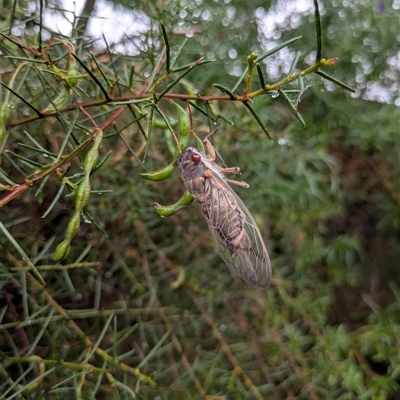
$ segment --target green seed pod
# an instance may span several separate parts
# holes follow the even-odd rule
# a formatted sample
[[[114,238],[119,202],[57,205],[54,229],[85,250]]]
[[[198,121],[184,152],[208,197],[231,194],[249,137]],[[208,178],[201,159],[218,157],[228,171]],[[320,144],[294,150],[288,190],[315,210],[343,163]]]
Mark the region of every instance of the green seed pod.
[[[154,204],[155,211],[162,217],[168,217],[174,214],[183,208],[192,203],[194,199],[190,192],[186,190],[185,192],[179,200],[175,204],[167,206],[163,206],[157,203]]]
[[[174,160],[176,160],[179,156],[183,149],[187,147],[189,142],[190,136],[190,121],[188,116],[184,109],[177,104],[176,105],[177,112],[178,118],[178,122],[180,131],[179,142],[179,148],[176,149],[174,155]]]
[[[39,365],[39,374],[42,375],[46,372],[46,364],[44,362],[40,362]]]
[[[9,109],[8,105],[4,102],[0,107],[0,154],[1,154],[6,143],[8,139],[9,133],[9,132],[7,128],[7,124],[9,117]]]
[[[80,213],[76,211],[70,220],[67,227],[66,238],[68,239],[69,243],[75,235],[79,229],[80,225]]]
[[[185,272],[186,270],[182,267],[180,266],[178,269],[178,275],[175,281],[170,284],[170,286],[172,289],[176,289],[180,287],[184,281],[185,279]]]
[[[85,173],[84,178],[75,190],[75,211],[68,224],[66,232],[66,237],[57,247],[53,257],[54,261],[59,261],[66,257],[69,253],[71,248],[70,243],[71,241],[78,231],[81,223],[81,219],[80,216],[83,209],[87,203],[90,197],[91,191],[90,173],[93,170],[97,163],[99,158],[99,154],[98,150],[102,143],[102,131],[97,128],[97,133],[93,143],[92,147],[85,157],[83,168]]]
[[[84,161],[83,166],[85,173],[88,174],[93,170],[97,163],[99,158],[99,153],[98,151],[101,146],[103,137],[103,133],[102,131],[98,129],[92,147],[87,154]]]
[[[96,129],[97,133],[95,138],[93,147],[97,149],[97,150],[101,147],[103,138],[103,131],[101,129],[97,128]]]
[[[152,127],[155,128],[167,129],[169,128],[164,119],[160,119],[155,117],[153,117],[152,122]],[[175,127],[177,125],[177,121],[171,120],[170,119],[169,123],[171,127]]]
[[[155,171],[146,173],[140,173],[141,176],[145,179],[147,179],[153,181],[161,181],[165,180],[171,176],[175,168],[174,164],[169,164],[167,166]]]
[[[80,212],[83,208],[86,205],[91,193],[91,187],[90,180],[85,177],[84,179],[79,185],[76,190],[75,195],[75,210]]]
[[[62,85],[60,93],[59,93],[53,101],[54,105],[53,104],[49,104],[43,111],[44,112],[55,112],[57,107],[57,109],[59,109],[64,107],[67,106],[70,100],[70,95],[69,90],[66,89],[64,85]]]
[[[85,172],[90,174],[91,170],[94,168],[98,161],[99,157],[98,149],[92,147],[86,155],[83,165],[83,168]]]
[[[74,57],[70,56],[69,57],[69,64],[67,74],[67,78],[68,82],[71,86],[75,86],[77,84],[79,75],[78,65],[77,62]]]
[[[52,257],[54,261],[60,261],[68,256],[70,252],[71,248],[69,239],[64,239],[57,247]]]
[[[74,45],[70,42],[69,41],[65,41],[64,43],[68,51],[68,57],[67,74],[67,78],[68,82],[71,86],[75,86],[77,84],[79,75],[78,65],[76,59],[71,54],[75,53],[75,49]]]

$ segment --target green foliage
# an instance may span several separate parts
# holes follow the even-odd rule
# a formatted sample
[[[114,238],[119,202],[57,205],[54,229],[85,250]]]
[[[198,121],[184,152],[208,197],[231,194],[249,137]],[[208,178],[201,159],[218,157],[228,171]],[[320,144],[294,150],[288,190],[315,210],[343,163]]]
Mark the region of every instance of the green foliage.
[[[115,1],[148,17],[148,30],[125,38],[118,52],[108,37],[101,47],[76,28],[67,39],[47,29],[38,3],[13,0],[3,3],[0,43],[2,84],[0,118],[0,283],[0,392],[4,399],[46,398],[275,399],[395,399],[400,389],[399,323],[400,193],[398,158],[400,151],[397,86],[399,50],[393,20],[395,5],[371,2],[321,3],[322,45],[316,35],[314,10],[294,10],[280,0],[267,9],[266,2],[175,1],[164,3]],[[186,192],[174,163],[183,146],[199,146],[218,118],[220,125],[212,140],[227,166],[239,166],[250,188],[236,190],[253,214],[268,247],[273,265],[273,283],[265,292],[257,291],[232,274],[215,252],[205,220]],[[45,4],[62,16],[63,12],[54,0]],[[358,90],[352,94],[342,89],[350,85]],[[128,53],[129,45],[136,46],[136,54]]]

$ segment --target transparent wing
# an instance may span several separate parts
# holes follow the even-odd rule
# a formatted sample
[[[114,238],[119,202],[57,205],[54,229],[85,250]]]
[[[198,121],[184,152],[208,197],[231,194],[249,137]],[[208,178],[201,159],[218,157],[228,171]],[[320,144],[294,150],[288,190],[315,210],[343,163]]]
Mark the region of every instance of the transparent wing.
[[[224,182],[210,170],[211,174],[205,179],[205,200],[200,206],[206,218],[216,244],[217,251],[225,262],[241,277],[252,286],[262,288],[266,288],[270,281],[272,273],[270,260],[264,243],[258,228],[252,216],[246,207],[240,199],[227,183]]]

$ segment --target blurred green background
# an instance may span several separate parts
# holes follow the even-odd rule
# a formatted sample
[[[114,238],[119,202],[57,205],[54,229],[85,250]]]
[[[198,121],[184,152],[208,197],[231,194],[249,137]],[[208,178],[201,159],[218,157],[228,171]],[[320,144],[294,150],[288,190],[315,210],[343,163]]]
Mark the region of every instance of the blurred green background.
[[[228,166],[239,166],[250,189],[235,189],[256,219],[273,263],[273,282],[265,292],[254,289],[232,273],[215,252],[208,227],[195,203],[169,218],[159,218],[152,203],[172,204],[185,192],[178,170],[164,182],[145,181],[138,173],[157,169],[171,163],[174,143],[159,114],[147,143],[148,115],[136,122],[145,101],[131,104],[105,132],[99,157],[106,162],[90,177],[92,193],[85,209],[85,216],[71,244],[71,254],[60,264],[51,260],[55,248],[63,239],[75,206],[73,187],[82,177],[86,149],[56,173],[50,174],[0,208],[0,270],[1,278],[0,343],[1,353],[0,388],[3,398],[162,399],[394,399],[400,396],[399,316],[400,282],[399,76],[400,52],[398,25],[399,1],[320,1],[324,58],[339,57],[339,62],[322,71],[356,89],[353,94],[314,74],[304,76],[304,91],[288,93],[308,126],[303,128],[280,95],[272,93],[257,97],[250,103],[272,135],[272,143],[241,102],[213,101],[213,107],[236,125],[222,122],[213,142]],[[105,95],[79,63],[76,86],[44,59],[66,72],[73,62],[60,38],[75,46],[75,52],[114,97],[135,95],[154,77],[161,77],[166,66],[159,61],[166,45],[159,25],[162,19],[173,55],[187,37],[178,66],[192,64],[202,56],[215,62],[196,67],[168,93],[222,96],[212,83],[232,88],[247,65],[246,58],[252,51],[261,54],[294,37],[302,38],[260,63],[266,83],[272,84],[286,76],[298,51],[297,73],[314,63],[317,47],[313,1],[161,1],[151,2],[86,0],[71,8],[70,2],[50,1],[45,2],[5,0],[1,12],[1,81],[14,91],[1,89],[1,198],[11,194],[5,185],[21,184],[79,146],[94,127],[88,115],[100,125],[122,105],[98,103]],[[60,109],[72,104],[94,102],[83,114],[76,109],[38,120],[32,106],[42,111],[61,94],[68,94]],[[192,107],[193,129],[202,138],[210,130],[207,117]],[[164,99],[157,104],[176,130],[176,108]],[[300,90],[297,80],[283,89]],[[45,281],[43,285],[32,271],[32,264]],[[259,87],[255,73],[252,92]],[[234,94],[243,94],[243,83]]]

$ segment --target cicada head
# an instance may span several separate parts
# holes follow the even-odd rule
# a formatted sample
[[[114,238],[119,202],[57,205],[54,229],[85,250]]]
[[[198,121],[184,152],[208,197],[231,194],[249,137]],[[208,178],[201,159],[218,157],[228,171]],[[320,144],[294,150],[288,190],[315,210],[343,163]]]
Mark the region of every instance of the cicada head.
[[[192,147],[188,147],[183,150],[182,154],[178,157],[177,162],[178,167],[181,169],[183,178],[184,181],[191,180],[200,177],[204,175],[205,167],[203,161],[204,154],[203,156],[196,148]]]

